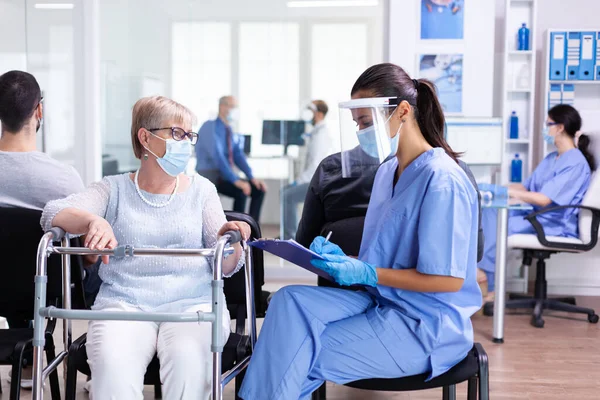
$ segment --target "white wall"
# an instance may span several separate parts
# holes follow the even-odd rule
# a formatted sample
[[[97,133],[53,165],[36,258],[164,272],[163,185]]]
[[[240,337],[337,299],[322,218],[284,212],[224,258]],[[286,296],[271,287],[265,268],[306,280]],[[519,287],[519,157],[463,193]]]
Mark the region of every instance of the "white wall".
[[[26,46],[25,23],[25,5],[23,0],[0,0],[0,74],[10,70],[24,70],[26,67]]]
[[[463,115],[470,117],[493,117],[494,61],[494,3],[487,1],[465,1],[464,40],[460,41],[446,41],[442,47],[437,44],[441,41],[420,40],[420,20],[421,0],[406,1],[390,0],[389,9],[389,61],[399,65],[405,69],[409,75],[416,76],[418,71],[417,64],[417,57],[422,54],[433,54],[444,53],[448,54],[459,53],[464,54],[463,69]]]
[[[25,6],[23,0],[0,0],[0,75],[11,70],[26,70],[26,46],[25,23]],[[10,40],[2,40],[2,38],[10,38]]]

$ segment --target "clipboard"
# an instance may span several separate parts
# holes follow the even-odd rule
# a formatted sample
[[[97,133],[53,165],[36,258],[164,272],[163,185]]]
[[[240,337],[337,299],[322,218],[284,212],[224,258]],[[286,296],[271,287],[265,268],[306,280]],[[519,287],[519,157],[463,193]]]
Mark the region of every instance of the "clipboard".
[[[306,248],[292,239],[288,240],[268,239],[259,239],[248,243],[249,246],[255,247],[270,253],[305,269],[317,275],[333,282],[335,281],[329,274],[322,270],[313,266],[310,262],[315,259],[324,260],[324,258],[318,254]]]

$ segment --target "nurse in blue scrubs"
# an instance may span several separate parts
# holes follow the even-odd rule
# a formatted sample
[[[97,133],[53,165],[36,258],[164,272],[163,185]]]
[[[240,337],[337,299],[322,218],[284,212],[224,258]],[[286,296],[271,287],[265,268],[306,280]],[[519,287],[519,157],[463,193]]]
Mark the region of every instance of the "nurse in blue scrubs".
[[[535,170],[530,178],[523,184],[513,184],[509,186],[509,196],[533,205],[535,211],[551,206],[580,205],[590,183],[591,173],[595,168],[594,156],[587,150],[590,143],[589,137],[580,132],[582,121],[578,111],[571,106],[562,104],[549,109],[543,135],[544,141],[549,144],[555,145],[557,150],[548,154]],[[478,266],[487,276],[489,294],[487,300],[492,300],[495,282],[496,226],[496,211],[489,209],[485,209],[482,216],[482,223],[486,240],[484,257]],[[541,214],[537,218],[543,227],[546,236],[571,237],[578,238],[578,209],[569,208]],[[532,234],[536,232],[533,227],[524,217],[532,211],[515,211],[510,214],[508,224],[508,234]]]
[[[277,291],[272,300],[239,395],[244,399],[305,399],[326,380],[340,384],[367,378],[391,378],[427,373],[432,378],[444,373],[464,358],[473,346],[473,330],[470,318],[481,306],[481,293],[476,281],[478,206],[477,194],[464,171],[457,165],[457,155],[444,140],[444,116],[433,85],[427,80],[412,80],[403,69],[393,64],[380,64],[369,68],[359,77],[351,91],[352,100],[340,105],[342,147],[348,150],[359,144],[368,155],[384,160],[390,155],[396,155],[382,164],[376,176],[366,218],[359,258],[347,257],[338,246],[320,236],[313,241],[311,249],[322,255],[326,261],[313,261],[314,265],[326,271],[341,285],[362,285],[366,290],[359,291],[309,286],[289,286]],[[346,157],[350,152],[343,150],[342,155],[343,173],[359,170],[353,163],[356,157]]]

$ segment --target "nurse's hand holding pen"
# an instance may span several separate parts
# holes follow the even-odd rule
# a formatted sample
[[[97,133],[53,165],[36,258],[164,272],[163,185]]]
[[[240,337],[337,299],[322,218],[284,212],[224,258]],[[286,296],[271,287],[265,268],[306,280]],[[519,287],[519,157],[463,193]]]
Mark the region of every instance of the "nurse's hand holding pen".
[[[396,270],[389,268],[380,268],[360,260],[345,255],[339,246],[329,242],[324,237],[317,237],[311,245],[310,249],[322,256],[326,260],[314,260],[310,263],[328,273],[339,285],[362,285],[374,287],[378,285],[419,292],[456,292],[462,287],[464,279],[450,276],[427,274],[418,272],[416,268],[412,268]]]
[[[317,237],[310,246],[311,250],[322,256],[326,260],[313,260],[311,263],[316,267],[328,273],[338,284],[347,286],[356,285],[363,285],[375,287],[378,280],[376,267],[363,261],[346,256],[340,247],[328,241],[328,239],[321,237]]]

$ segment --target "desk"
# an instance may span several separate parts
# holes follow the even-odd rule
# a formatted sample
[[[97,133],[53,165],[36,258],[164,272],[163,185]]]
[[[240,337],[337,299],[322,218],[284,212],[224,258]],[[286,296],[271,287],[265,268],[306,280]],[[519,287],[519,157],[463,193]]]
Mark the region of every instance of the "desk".
[[[493,343],[504,343],[504,322],[506,287],[506,271],[507,267],[506,262],[508,229],[508,214],[509,210],[533,210],[533,206],[509,199],[507,196],[495,196],[491,199],[482,199],[481,204],[482,208],[493,208],[497,209],[497,231],[496,254],[496,283],[494,303],[493,326]]]

